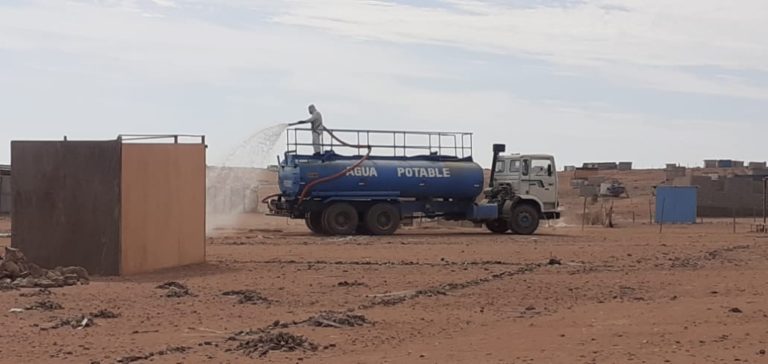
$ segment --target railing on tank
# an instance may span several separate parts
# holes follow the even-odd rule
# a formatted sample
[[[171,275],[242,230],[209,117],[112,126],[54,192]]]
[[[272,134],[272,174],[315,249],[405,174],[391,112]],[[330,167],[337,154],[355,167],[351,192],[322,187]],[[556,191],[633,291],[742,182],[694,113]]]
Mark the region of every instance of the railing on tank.
[[[368,145],[372,148],[372,155],[403,157],[417,155],[433,154],[461,158],[467,158],[472,156],[472,133],[464,132],[395,131],[385,130],[326,129],[323,133],[319,144],[323,151],[330,150],[341,154],[355,152],[359,155],[365,152]],[[291,128],[286,131],[287,150],[289,153],[304,154],[313,154],[312,132],[311,128]],[[328,131],[343,141],[353,146],[346,146],[341,144],[329,135]]]

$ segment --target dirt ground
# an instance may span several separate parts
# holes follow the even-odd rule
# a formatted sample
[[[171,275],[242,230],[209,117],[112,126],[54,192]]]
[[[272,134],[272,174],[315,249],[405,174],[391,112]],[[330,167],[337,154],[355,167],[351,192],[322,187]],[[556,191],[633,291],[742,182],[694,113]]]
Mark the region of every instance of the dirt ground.
[[[598,226],[581,227],[579,216],[584,203],[563,179],[561,186],[566,218],[543,228],[535,236],[493,235],[480,229],[429,224],[403,229],[391,237],[322,237],[309,234],[301,222],[254,214],[242,216],[230,226],[213,230],[207,241],[207,264],[130,277],[96,278],[88,285],[52,289],[49,296],[28,297],[35,289],[0,291],[0,363],[113,363],[117,362],[196,363],[205,362],[238,363],[695,363],[768,363],[768,234],[749,232],[752,219],[739,220],[735,234],[729,220],[713,220],[690,226],[660,226],[649,224],[650,185],[664,178],[658,170],[619,175],[627,183],[632,198],[614,201],[617,227],[611,229]],[[250,355],[235,348],[259,343],[252,339],[269,332],[302,335],[312,343],[294,343],[295,352],[253,350]],[[103,309],[118,313],[119,318],[95,318],[94,326],[49,328],[59,320]],[[327,310],[356,315],[356,323],[310,319]],[[168,291],[155,287],[170,280],[187,285],[190,295],[166,297]],[[14,308],[26,308],[45,298],[61,305],[63,309],[8,312]],[[0,245],[9,245],[10,219],[0,216]],[[246,330],[256,331],[251,336],[235,335]]]
[[[208,242],[208,264],[125,278],[97,278],[89,285],[54,289],[48,298],[62,305],[63,310],[8,312],[37,302],[41,297],[21,297],[31,289],[0,292],[3,327],[0,337],[0,361],[6,363],[33,362],[113,363],[130,356],[139,363],[146,354],[162,352],[146,359],[153,362],[184,363],[209,362],[414,363],[673,363],[768,362],[768,314],[767,279],[768,235],[747,232],[749,223],[742,222],[736,235],[725,221],[691,226],[667,226],[660,235],[658,226],[627,223],[613,229],[598,227],[548,227],[535,236],[494,235],[470,228],[428,227],[404,230],[392,237],[321,237],[310,235],[299,223],[252,214],[241,219],[235,228],[217,230]],[[277,320],[284,322],[301,321],[328,309],[364,315],[371,323],[353,327],[314,327],[302,322],[273,330],[303,335],[318,346],[316,351],[270,352],[261,357],[232,350],[239,342],[227,339],[237,331],[267,327]],[[114,319],[95,319],[94,327],[43,329],[58,319],[96,311],[107,308],[121,315]],[[186,284],[193,296],[170,298],[155,286],[171,279]],[[221,295],[227,290],[254,290],[269,301],[239,304],[237,297]],[[9,231],[8,218],[0,220],[0,231]]]

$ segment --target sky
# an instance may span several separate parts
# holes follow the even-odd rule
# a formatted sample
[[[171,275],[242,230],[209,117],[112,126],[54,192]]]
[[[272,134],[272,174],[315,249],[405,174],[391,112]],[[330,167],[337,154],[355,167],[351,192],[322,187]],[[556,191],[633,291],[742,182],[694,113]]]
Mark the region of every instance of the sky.
[[[268,0],[0,0],[0,163],[10,162],[10,140],[81,139],[114,139],[118,134],[141,133],[206,134],[209,164],[220,163],[235,146],[258,130],[307,117],[306,105],[315,103],[329,128],[466,131],[474,133],[474,157],[480,164],[489,166],[492,143],[505,143],[510,152],[554,154],[561,166],[589,161],[633,161],[636,167],[662,167],[667,162],[696,167],[704,159],[766,160],[768,127],[768,0],[673,0],[300,0],[290,1]]]

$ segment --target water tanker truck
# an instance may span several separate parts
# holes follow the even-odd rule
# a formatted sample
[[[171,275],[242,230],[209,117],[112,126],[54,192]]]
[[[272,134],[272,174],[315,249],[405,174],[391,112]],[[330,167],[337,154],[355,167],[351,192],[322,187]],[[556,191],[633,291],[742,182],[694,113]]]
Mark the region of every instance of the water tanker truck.
[[[549,155],[504,154],[505,145],[493,144],[493,166],[488,183],[484,185],[484,170],[471,158],[472,134],[466,133],[382,131],[360,130],[326,130],[323,138],[331,143],[322,145],[323,153],[301,154],[299,149],[313,146],[300,135],[311,133],[310,129],[288,129],[287,137],[288,147],[282,160],[278,160],[278,179],[280,194],[265,197],[271,215],[305,220],[307,227],[315,233],[327,235],[346,235],[359,234],[386,235],[394,233],[404,220],[422,217],[471,222],[484,226],[493,233],[534,234],[541,219],[556,219],[560,217],[558,209],[557,177],[554,158]],[[344,135],[357,140],[357,144],[349,144],[337,135]],[[373,152],[381,149],[390,150],[384,155]],[[336,153],[342,149],[352,150],[351,154]]]

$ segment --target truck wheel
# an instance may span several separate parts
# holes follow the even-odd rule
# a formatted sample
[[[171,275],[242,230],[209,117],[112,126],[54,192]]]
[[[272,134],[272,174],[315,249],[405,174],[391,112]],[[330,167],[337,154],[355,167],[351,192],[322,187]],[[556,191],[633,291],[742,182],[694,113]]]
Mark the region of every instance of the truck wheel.
[[[314,233],[322,235],[326,234],[322,227],[322,211],[317,211],[313,212],[306,213],[305,220],[306,226]]]
[[[537,210],[529,204],[522,204],[513,208],[509,224],[511,230],[517,234],[526,235],[532,234],[537,230],[539,223],[539,215]]]
[[[509,227],[508,222],[502,219],[498,219],[496,220],[492,220],[485,223],[486,228],[493,233],[497,234],[501,234],[506,233],[509,229]]]
[[[358,222],[358,216],[357,212],[353,206],[347,203],[335,203],[324,210],[322,217],[323,229],[326,234],[337,235],[351,235],[355,233]]]
[[[373,235],[391,235],[399,228],[401,221],[400,213],[396,207],[389,203],[379,203],[372,206],[365,214],[365,226],[369,233]]]

